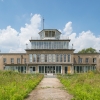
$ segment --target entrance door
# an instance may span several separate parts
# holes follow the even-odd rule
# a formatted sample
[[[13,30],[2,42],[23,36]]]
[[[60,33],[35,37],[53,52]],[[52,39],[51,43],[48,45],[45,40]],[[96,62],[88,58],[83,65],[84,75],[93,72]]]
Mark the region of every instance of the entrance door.
[[[48,73],[55,73],[55,66],[45,66],[45,72]]]
[[[53,71],[52,66],[48,66],[47,69],[47,73],[53,73]]]

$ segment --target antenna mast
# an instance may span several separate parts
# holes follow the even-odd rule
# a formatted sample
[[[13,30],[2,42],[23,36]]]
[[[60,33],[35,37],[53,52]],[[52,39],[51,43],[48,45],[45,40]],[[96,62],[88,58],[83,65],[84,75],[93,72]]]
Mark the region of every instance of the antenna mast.
[[[44,17],[43,19],[43,30],[44,28]]]

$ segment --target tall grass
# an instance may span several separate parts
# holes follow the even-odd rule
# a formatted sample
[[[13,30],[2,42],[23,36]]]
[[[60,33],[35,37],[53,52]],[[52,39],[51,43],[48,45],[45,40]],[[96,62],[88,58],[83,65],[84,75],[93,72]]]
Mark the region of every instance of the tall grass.
[[[58,77],[63,85],[64,85],[66,90],[74,96],[73,99],[74,100],[100,100],[100,73],[90,72],[89,73],[81,74],[67,75],[61,76],[60,74]]]
[[[34,89],[38,83],[42,80],[43,76],[44,75],[36,74],[23,74],[10,71],[0,71],[0,100],[22,100],[27,96],[30,91],[32,91],[32,89]]]

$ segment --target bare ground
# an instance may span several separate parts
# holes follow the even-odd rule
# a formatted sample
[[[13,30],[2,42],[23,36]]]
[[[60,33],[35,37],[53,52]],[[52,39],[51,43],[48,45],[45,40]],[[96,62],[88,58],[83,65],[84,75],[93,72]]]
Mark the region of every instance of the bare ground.
[[[44,78],[40,83],[35,89],[36,90],[34,90],[29,94],[28,98],[24,99],[27,100],[71,100],[73,96],[67,93],[66,90],[65,91],[63,86],[57,78]]]

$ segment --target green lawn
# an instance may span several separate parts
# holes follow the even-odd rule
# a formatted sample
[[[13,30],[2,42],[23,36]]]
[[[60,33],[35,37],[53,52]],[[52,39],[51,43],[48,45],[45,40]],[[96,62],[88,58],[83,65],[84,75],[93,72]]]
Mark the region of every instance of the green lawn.
[[[66,90],[71,94],[74,96],[73,100],[100,100],[100,73],[94,72],[88,72],[90,73],[80,74],[66,75],[63,76],[59,75],[58,77],[63,85],[64,85]]]
[[[28,93],[34,89],[38,83],[42,80],[43,76],[44,75],[36,74],[23,74],[10,71],[0,71],[0,100],[23,100],[26,96],[27,98]]]

